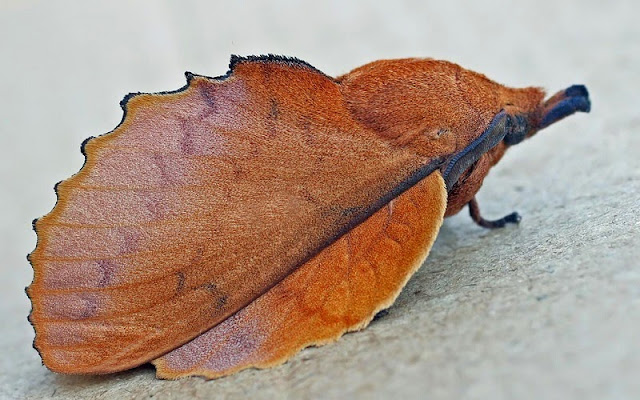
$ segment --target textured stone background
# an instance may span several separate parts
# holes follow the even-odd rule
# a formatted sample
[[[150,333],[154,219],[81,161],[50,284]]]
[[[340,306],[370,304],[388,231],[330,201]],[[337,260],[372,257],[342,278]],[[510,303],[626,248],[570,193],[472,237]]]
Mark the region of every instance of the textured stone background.
[[[0,150],[1,180],[0,345],[0,398],[242,398],[334,398],[347,395],[358,398],[513,399],[640,399],[640,200],[640,73],[640,4],[636,1],[524,1],[512,9],[507,1],[395,2],[380,6],[364,1],[261,2],[127,1],[94,2],[3,0],[0,6]],[[29,221],[49,211],[54,203],[53,184],[79,170],[83,160],[78,148],[83,138],[111,130],[122,118],[118,102],[128,91],[159,91],[182,87],[184,69],[212,76],[226,72],[229,53],[245,55],[270,52],[296,56],[334,76],[373,59],[412,56],[430,56],[452,60],[509,85],[543,85],[551,91],[584,82],[591,91],[594,111],[567,119],[511,152],[485,183],[479,197],[486,216],[500,216],[515,209],[525,216],[521,226],[490,232],[475,227],[465,213],[446,221],[429,259],[410,282],[388,315],[361,332],[348,335],[336,344],[304,351],[282,367],[263,371],[249,370],[221,380],[157,381],[150,366],[107,377],[64,377],[46,371],[31,345],[33,333],[25,318],[30,306],[22,289],[31,281],[31,270],[24,257],[36,245]]]

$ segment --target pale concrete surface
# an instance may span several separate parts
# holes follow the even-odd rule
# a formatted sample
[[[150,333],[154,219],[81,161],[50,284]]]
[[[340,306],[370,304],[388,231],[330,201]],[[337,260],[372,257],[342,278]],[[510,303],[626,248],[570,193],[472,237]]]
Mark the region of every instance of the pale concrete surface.
[[[632,1],[524,1],[515,9],[502,1],[433,3],[422,1],[375,5],[370,2],[247,2],[135,1],[83,2],[4,0],[0,6],[0,145],[2,227],[0,277],[0,398],[333,398],[534,399],[640,399],[640,200],[640,121],[638,97],[640,86],[640,3]],[[117,103],[128,91],[160,91],[183,86],[183,70],[210,75],[225,73],[230,52],[244,55],[270,52],[297,56],[334,76],[373,59],[412,56],[429,56],[450,59],[510,85],[543,85],[551,91],[584,82],[591,91],[594,111],[559,123],[511,152],[484,185],[479,198],[486,216],[500,216],[515,209],[525,216],[520,227],[488,232],[474,226],[465,214],[447,220],[428,261],[412,279],[388,315],[364,331],[348,335],[334,345],[304,351],[284,366],[264,371],[252,370],[211,382],[196,378],[171,382],[156,380],[150,366],[107,377],[66,377],[45,370],[31,344],[33,333],[25,318],[30,307],[23,290],[32,278],[25,256],[36,245],[29,221],[49,211],[54,203],[53,184],[78,170],[83,160],[78,148],[83,138],[111,130],[122,117]]]

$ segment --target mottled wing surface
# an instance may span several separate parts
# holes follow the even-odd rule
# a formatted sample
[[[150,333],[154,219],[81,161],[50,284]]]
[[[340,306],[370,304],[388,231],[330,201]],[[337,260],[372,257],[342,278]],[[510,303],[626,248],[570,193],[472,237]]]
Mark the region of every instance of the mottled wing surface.
[[[124,104],[126,116],[113,132],[87,141],[84,146],[86,161],[80,172],[57,186],[58,201],[52,212],[34,223],[39,242],[30,257],[35,277],[27,291],[34,305],[30,318],[36,330],[35,344],[48,368],[64,373],[106,373],[127,369],[154,359],[187,342],[228,318],[276,285],[297,268],[413,184],[417,172],[435,168],[407,148],[397,147],[355,122],[344,103],[337,82],[304,64],[286,60],[274,62],[247,60],[236,62],[228,76],[218,78],[190,77],[189,85],[174,93],[132,96]],[[366,275],[372,273],[370,267],[360,266]]]
[[[440,174],[436,172],[425,178],[326,248],[269,291],[240,311],[192,341],[154,361],[159,377],[172,379],[192,375],[214,378],[229,374],[248,367],[267,367],[284,362],[303,347],[322,344],[338,339],[343,333],[363,328],[370,322],[376,312],[391,305],[408,279],[425,259],[441,225],[446,205],[446,192],[444,182]]]

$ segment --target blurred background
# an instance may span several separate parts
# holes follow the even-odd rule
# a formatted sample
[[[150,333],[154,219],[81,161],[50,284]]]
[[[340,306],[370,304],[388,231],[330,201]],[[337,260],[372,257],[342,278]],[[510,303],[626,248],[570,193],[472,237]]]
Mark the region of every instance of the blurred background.
[[[62,1],[0,0],[0,8],[0,321],[0,398],[143,398],[154,395],[164,398],[223,396],[278,397],[392,396],[446,398],[640,398],[637,374],[640,369],[640,275],[638,266],[640,122],[638,97],[640,62],[640,4],[636,1],[506,1],[280,1]],[[427,263],[414,277],[387,317],[329,347],[305,351],[284,366],[268,371],[248,371],[213,383],[194,378],[175,382],[156,381],[149,367],[109,377],[85,378],[60,377],[45,370],[31,344],[34,334],[26,319],[30,306],[23,290],[33,275],[25,257],[36,245],[31,220],[48,212],[55,203],[53,184],[74,174],[84,162],[78,147],[84,138],[113,130],[123,115],[118,103],[126,93],[171,90],[184,85],[184,70],[210,76],[226,73],[230,54],[247,55],[269,53],[296,56],[334,77],[375,59],[409,57],[446,58],[510,86],[543,86],[552,92],[574,83],[585,83],[591,91],[594,111],[555,125],[535,140],[516,148],[486,182],[480,198],[485,215],[498,217],[516,208],[525,216],[521,227],[490,233],[473,226],[465,214],[447,221]]]

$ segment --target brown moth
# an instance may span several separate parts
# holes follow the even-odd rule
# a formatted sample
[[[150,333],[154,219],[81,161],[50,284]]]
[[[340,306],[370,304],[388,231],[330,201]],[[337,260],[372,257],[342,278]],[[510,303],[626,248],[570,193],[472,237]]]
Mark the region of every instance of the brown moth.
[[[83,142],[84,167],[72,177],[56,185],[57,203],[50,213],[32,223],[38,236],[36,248],[29,256],[35,278],[26,291],[33,305],[29,318],[36,332],[34,344],[49,370],[73,374],[102,374],[125,370],[152,361],[159,377],[170,379],[193,375],[215,378],[250,367],[264,368],[282,363],[304,347],[336,341],[343,333],[364,328],[378,312],[391,305],[409,278],[425,260],[445,216],[456,214],[467,204],[475,222],[490,229],[520,220],[515,213],[493,222],[483,219],[474,196],[488,172],[509,148],[552,123],[578,111],[589,111],[590,103],[585,86],[572,86],[545,100],[541,88],[510,89],[450,62],[427,59],[382,60],[367,64],[335,79],[297,59],[269,55],[257,57],[232,57],[228,74],[212,78],[187,73],[187,84],[177,91],[154,94],[130,94],[120,103],[126,115],[113,132]]]

